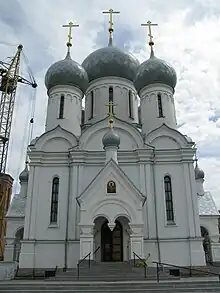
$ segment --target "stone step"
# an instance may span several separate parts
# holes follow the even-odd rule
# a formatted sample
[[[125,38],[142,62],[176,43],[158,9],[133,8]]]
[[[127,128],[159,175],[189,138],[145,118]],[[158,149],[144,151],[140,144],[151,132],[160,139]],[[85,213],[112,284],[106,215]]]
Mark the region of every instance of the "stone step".
[[[141,282],[137,283],[125,282],[101,283],[80,283],[72,283],[44,282],[33,283],[29,282],[19,284],[19,282],[13,283],[13,281],[9,283],[0,284],[0,293],[9,292],[37,292],[35,293],[42,292],[56,292],[63,293],[61,292],[84,293],[99,293],[110,292],[117,293],[121,292],[125,293],[138,292],[138,293],[151,292],[157,293],[168,292],[176,293],[181,292],[210,292],[220,292],[220,282],[202,282],[170,283],[145,283]]]

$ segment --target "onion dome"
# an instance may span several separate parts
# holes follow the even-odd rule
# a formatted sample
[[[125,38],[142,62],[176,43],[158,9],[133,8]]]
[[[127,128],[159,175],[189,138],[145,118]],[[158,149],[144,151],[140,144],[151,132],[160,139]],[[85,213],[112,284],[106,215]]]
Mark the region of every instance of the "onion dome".
[[[204,179],[205,175],[204,171],[198,167],[197,161],[196,164],[194,171],[195,173],[195,177],[196,181],[198,179]]]
[[[64,86],[68,85],[77,87],[78,88],[84,93],[86,91],[88,84],[88,77],[86,72],[82,66],[73,60],[71,58],[70,52],[68,51],[66,58],[53,64],[47,71],[45,78],[45,84],[48,90],[57,85]]]
[[[120,138],[116,131],[112,128],[109,128],[108,132],[103,136],[102,141],[104,148],[109,147],[116,147],[118,148],[120,144]]]
[[[173,91],[176,85],[177,79],[176,73],[173,67],[170,65],[165,61],[156,57],[155,56],[153,50],[151,50],[151,54],[150,58],[141,64],[138,69],[134,83],[137,91],[140,92],[140,90],[147,86],[152,84],[159,83],[167,85],[173,88]]]
[[[97,50],[93,52],[83,61],[82,66],[86,71],[88,75],[89,81],[90,82],[99,78],[108,77],[110,76],[122,78],[132,81],[134,81],[139,63],[137,59],[129,53],[124,52],[118,48],[114,47],[110,42],[108,46]]]
[[[21,173],[20,172],[19,179],[21,183],[26,182],[27,184],[29,177],[29,171],[27,166],[27,162],[25,168]]]

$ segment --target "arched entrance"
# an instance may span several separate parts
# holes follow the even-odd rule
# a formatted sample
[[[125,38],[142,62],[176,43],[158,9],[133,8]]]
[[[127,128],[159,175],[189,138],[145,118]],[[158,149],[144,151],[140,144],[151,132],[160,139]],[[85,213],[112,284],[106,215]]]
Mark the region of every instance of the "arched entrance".
[[[116,220],[114,228],[112,232],[108,225],[108,221],[107,220],[102,224],[101,231],[101,260],[105,262],[112,261],[119,261],[117,262],[123,261],[123,228],[120,222],[121,221]]]
[[[203,238],[203,247],[205,254],[206,263],[211,263],[212,261],[211,246],[209,233],[207,229],[204,227],[202,226],[200,227],[201,231],[201,235]]]
[[[20,228],[16,233],[15,236],[14,249],[14,253],[13,260],[19,262],[19,259],[21,247],[21,240],[23,240],[24,228]]]

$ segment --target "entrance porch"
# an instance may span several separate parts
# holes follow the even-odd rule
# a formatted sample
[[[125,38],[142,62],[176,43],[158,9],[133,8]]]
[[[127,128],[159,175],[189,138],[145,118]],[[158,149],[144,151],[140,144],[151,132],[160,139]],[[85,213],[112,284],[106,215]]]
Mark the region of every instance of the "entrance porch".
[[[115,226],[109,227],[108,220],[104,217],[98,217],[94,222],[94,250],[100,248],[94,256],[94,260],[98,261],[107,262],[117,262],[126,261],[130,259],[129,251],[130,245],[129,224],[129,220],[125,217],[120,217],[115,220]]]

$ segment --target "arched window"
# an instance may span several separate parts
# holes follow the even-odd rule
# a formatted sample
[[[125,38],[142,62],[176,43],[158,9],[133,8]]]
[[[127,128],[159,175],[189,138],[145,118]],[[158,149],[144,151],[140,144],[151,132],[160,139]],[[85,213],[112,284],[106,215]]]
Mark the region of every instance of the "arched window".
[[[88,119],[92,119],[94,115],[94,93],[95,92],[91,91],[91,97],[90,95],[91,100],[89,101],[91,101],[90,106],[90,118]]]
[[[174,222],[174,217],[173,204],[172,191],[172,187],[171,180],[170,176],[165,176],[164,179],[165,196],[166,208],[166,216],[167,222]]]
[[[133,118],[133,95],[131,90],[130,89],[128,95],[129,93],[129,116],[132,120]]]
[[[58,213],[58,202],[59,186],[59,179],[60,178],[56,177],[53,179],[52,186],[52,191],[51,206],[50,223],[53,224],[57,223]]]
[[[163,111],[162,100],[160,92],[157,96],[158,104],[158,114],[160,118],[165,116],[163,116]]]
[[[59,119],[63,119],[64,117],[63,118],[64,114],[64,95],[61,95],[60,100],[59,116]]]
[[[109,87],[109,103],[112,102],[113,104],[113,87],[111,87],[113,86]]]
[[[115,182],[111,180],[111,182],[110,180],[107,184],[107,193],[116,193],[116,183]]]

